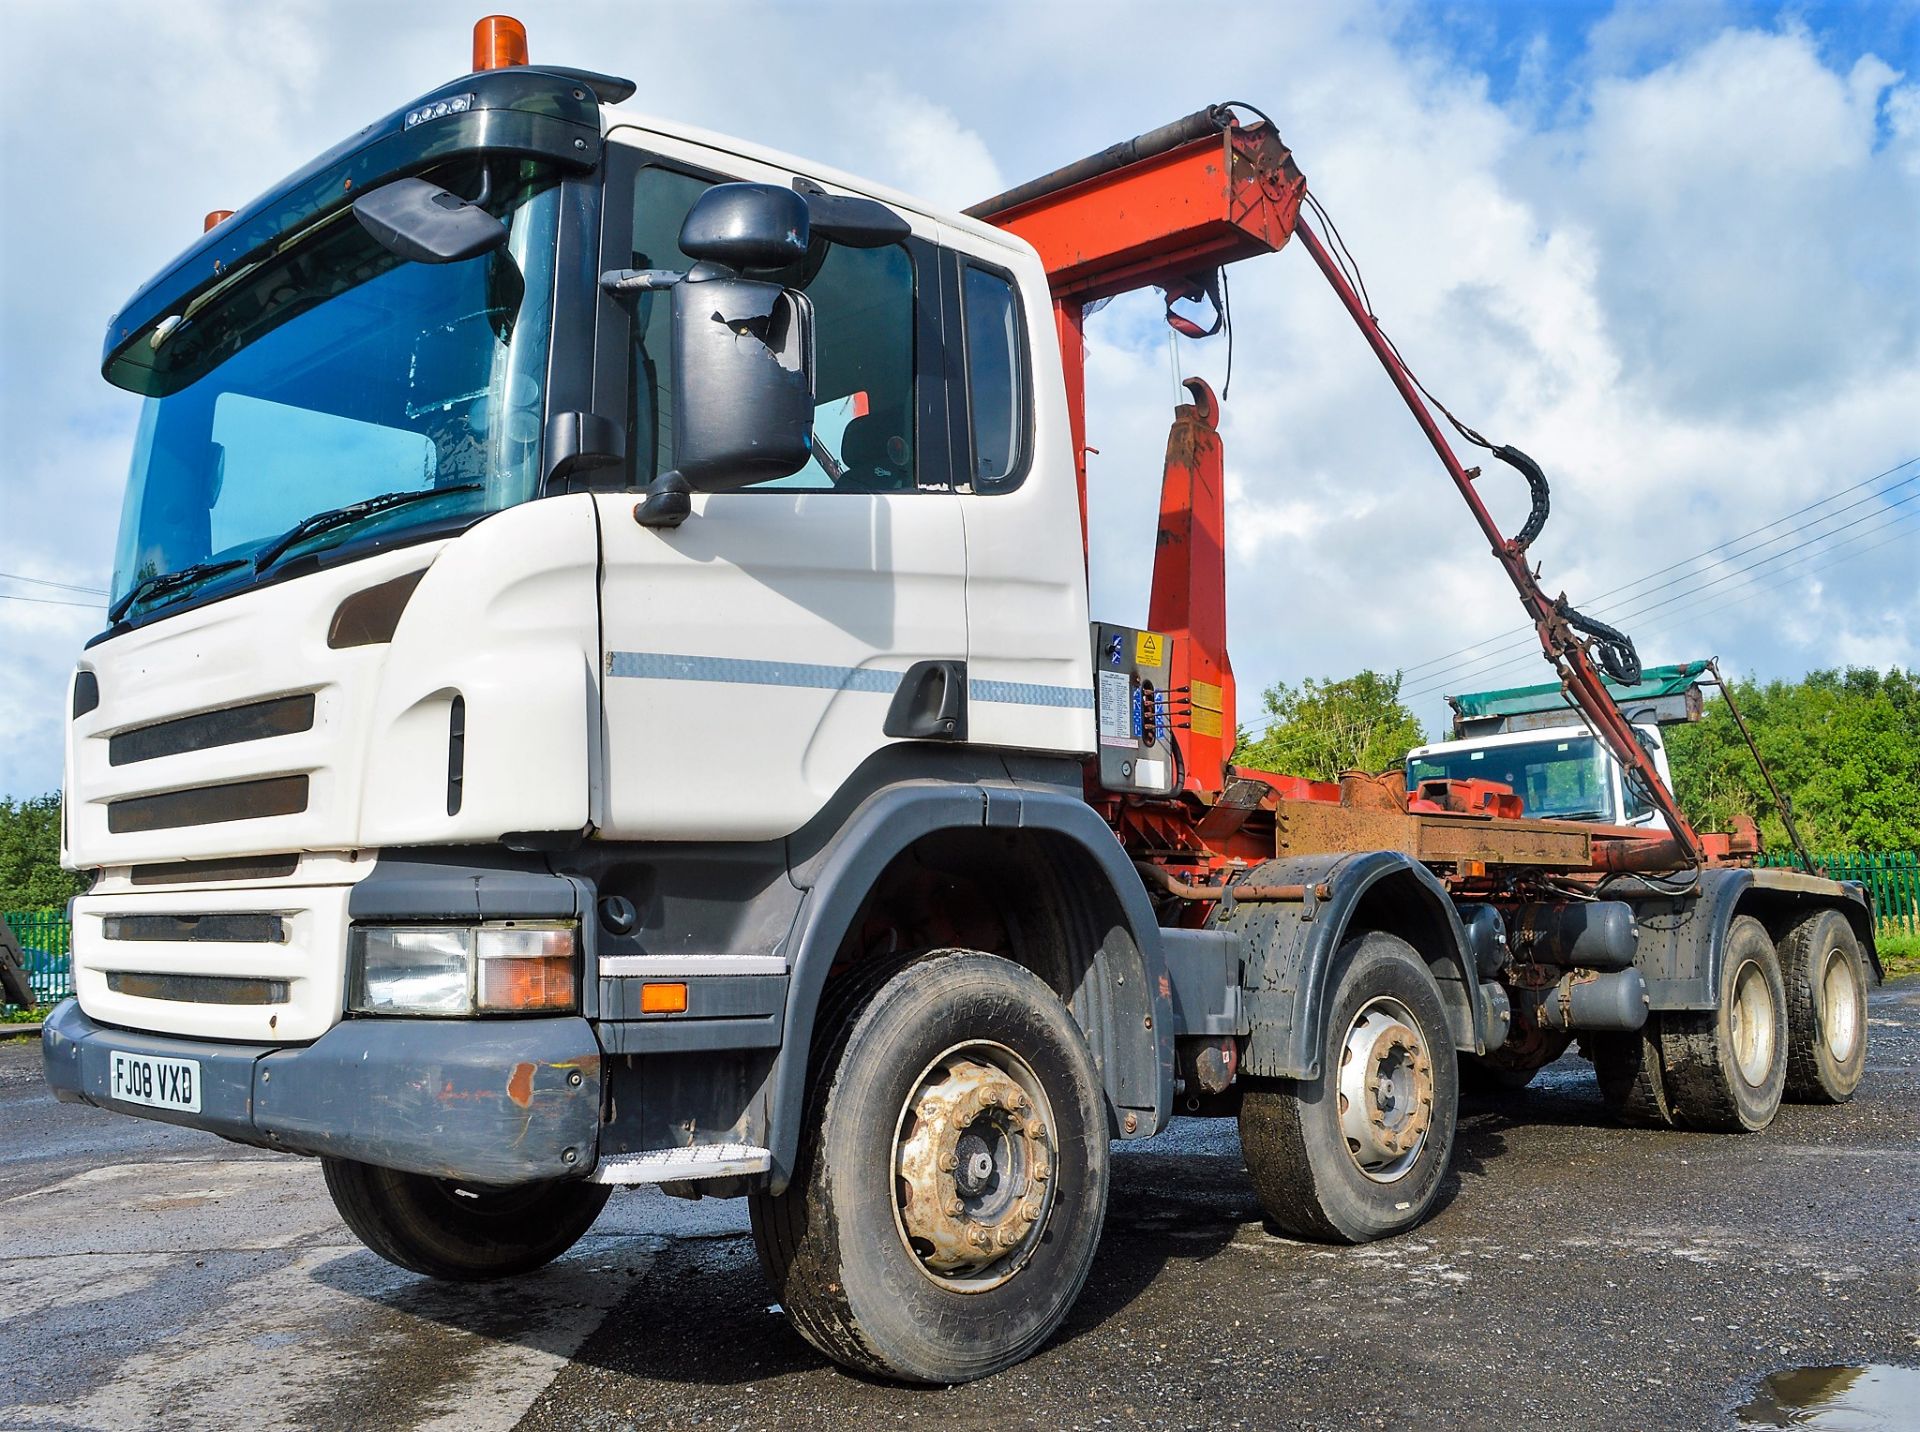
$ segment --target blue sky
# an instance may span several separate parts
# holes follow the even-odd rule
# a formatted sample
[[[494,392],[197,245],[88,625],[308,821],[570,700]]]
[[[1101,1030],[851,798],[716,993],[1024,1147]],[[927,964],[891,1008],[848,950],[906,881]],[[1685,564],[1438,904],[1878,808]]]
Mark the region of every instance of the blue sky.
[[[1555,480],[1555,516],[1535,549],[1549,586],[1624,620],[1652,661],[1718,653],[1735,670],[1782,676],[1836,663],[1920,665],[1920,464],[1920,362],[1920,4],[1490,4],[1363,0],[1280,5],[710,4],[701,6],[542,1],[521,6],[536,58],[631,74],[644,111],[775,144],[956,207],[1222,97],[1248,98],[1271,112],[1362,263],[1380,316],[1423,376],[1466,420],[1540,458]],[[41,584],[0,578],[0,793],[31,794],[58,785],[63,682],[100,616],[73,587],[105,587],[137,404],[98,379],[98,341],[108,314],[195,234],[206,209],[234,206],[343,136],[464,68],[474,6],[443,3],[15,0],[8,6],[10,74],[0,107],[0,417],[10,441],[0,480],[0,570]],[[1235,376],[1223,423],[1230,490],[1232,642],[1247,711],[1266,682],[1401,668],[1430,730],[1444,721],[1444,692],[1538,678],[1539,662],[1509,648],[1518,608],[1418,434],[1303,254],[1295,250],[1235,268]],[[1224,376],[1224,345],[1170,341],[1149,295],[1105,309],[1090,328],[1094,608],[1112,621],[1143,618],[1160,457],[1179,375]],[[1517,524],[1519,483],[1488,481],[1498,515]],[[1810,510],[1716,553],[1710,549],[1812,503]],[[737,82],[764,55],[765,83]]]

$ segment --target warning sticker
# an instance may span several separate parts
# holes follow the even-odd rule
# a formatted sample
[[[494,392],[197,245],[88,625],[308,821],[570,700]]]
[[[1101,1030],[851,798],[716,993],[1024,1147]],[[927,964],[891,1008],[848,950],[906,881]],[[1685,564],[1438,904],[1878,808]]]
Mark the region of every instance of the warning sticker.
[[[1158,667],[1165,664],[1166,656],[1166,639],[1164,635],[1150,632],[1138,632],[1135,638],[1135,662],[1140,667]]]
[[[1126,671],[1098,671],[1097,700],[1098,734],[1102,745],[1130,746],[1134,744],[1131,721],[1131,677]]]
[[[1197,704],[1191,712],[1190,729],[1196,734],[1211,737],[1219,737],[1222,729],[1222,714],[1218,711],[1201,708]]]

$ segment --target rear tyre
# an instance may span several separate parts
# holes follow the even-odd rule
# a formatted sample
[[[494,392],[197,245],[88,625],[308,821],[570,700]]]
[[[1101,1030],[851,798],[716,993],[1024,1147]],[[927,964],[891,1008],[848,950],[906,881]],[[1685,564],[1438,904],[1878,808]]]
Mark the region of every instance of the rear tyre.
[[[607,1201],[611,1187],[570,1180],[504,1188],[403,1172],[340,1158],[321,1159],[327,1190],[346,1225],[369,1249],[398,1266],[436,1279],[466,1282],[509,1277],[539,1268],[568,1250],[592,1225]]]
[[[1367,932],[1344,943],[1330,972],[1326,1027],[1317,1078],[1246,1082],[1239,1122],[1244,1156],[1263,1210],[1279,1230],[1296,1237],[1358,1244],[1386,1237],[1417,1225],[1432,1207],[1450,1160],[1457,1118],[1458,1064],[1438,987],[1420,955],[1404,941],[1381,932]]]
[[[1641,1030],[1632,1032],[1586,1033],[1581,1035],[1582,1049],[1593,1062],[1602,1098],[1609,1114],[1624,1125],[1648,1128],[1673,1128],[1674,1114],[1661,1061],[1660,1031],[1665,1015],[1652,1013]]]
[[[1662,1019],[1660,1051],[1675,1120],[1687,1128],[1718,1132],[1753,1132],[1765,1128],[1775,1116],[1784,1093],[1787,1073],[1788,1029],[1786,996],[1777,953],[1768,932],[1758,920],[1742,916],[1731,922],[1722,965],[1716,1010],[1703,1013],[1670,1012]]]
[[[1850,1099],[1864,1074],[1867,1039],[1867,968],[1864,955],[1848,920],[1836,910],[1822,910],[1795,924],[1779,947],[1788,1019],[1786,1098],[1799,1102],[1840,1103]]]
[[[814,1041],[808,1114],[795,1175],[784,1193],[750,1195],[751,1220],[763,1267],[794,1328],[821,1353],[854,1370],[910,1382],[950,1385],[986,1376],[1026,1358],[1056,1330],[1080,1292],[1098,1244],[1108,1195],[1109,1136],[1099,1075],[1083,1035],[1053,991],[1027,969],[986,953],[947,950],[848,974],[828,989]]]

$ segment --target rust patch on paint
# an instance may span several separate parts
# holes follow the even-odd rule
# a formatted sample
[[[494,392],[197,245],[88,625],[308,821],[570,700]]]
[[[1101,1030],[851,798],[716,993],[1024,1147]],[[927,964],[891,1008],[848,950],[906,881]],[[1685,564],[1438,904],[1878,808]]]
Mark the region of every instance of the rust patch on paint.
[[[515,1104],[523,1108],[530,1107],[533,1089],[533,1082],[536,1066],[529,1062],[522,1062],[515,1066],[506,1086],[507,1095]]]

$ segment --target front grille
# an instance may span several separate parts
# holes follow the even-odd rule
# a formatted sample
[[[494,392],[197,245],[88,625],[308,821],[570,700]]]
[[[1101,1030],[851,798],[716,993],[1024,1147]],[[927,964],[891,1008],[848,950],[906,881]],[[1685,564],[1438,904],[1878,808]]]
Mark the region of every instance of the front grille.
[[[108,941],[160,942],[270,943],[279,944],[287,942],[285,921],[281,915],[261,913],[210,913],[195,915],[154,914],[110,915],[103,919],[103,934]]]
[[[115,835],[302,813],[308,807],[308,777],[303,774],[189,789],[111,801],[108,806],[108,830]]]
[[[111,971],[106,974],[107,988],[116,993],[138,998],[202,1004],[235,1005],[279,1005],[289,1002],[289,982],[285,980],[230,976],[149,973]]]
[[[133,866],[130,873],[131,884],[139,886],[281,878],[292,875],[300,862],[297,854],[274,856],[251,856],[153,863]]]
[[[109,765],[116,766],[311,730],[314,721],[315,699],[312,693],[283,697],[161,722],[112,735],[108,748]]]

